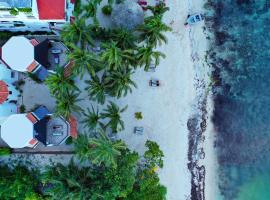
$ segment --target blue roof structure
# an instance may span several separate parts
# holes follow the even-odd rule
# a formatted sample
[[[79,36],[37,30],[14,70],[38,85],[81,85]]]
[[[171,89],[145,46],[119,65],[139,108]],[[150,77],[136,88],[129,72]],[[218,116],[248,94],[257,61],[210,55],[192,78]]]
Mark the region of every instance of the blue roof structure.
[[[32,0],[0,0],[0,8],[11,8],[15,7],[18,8],[31,8],[32,6]]]
[[[44,81],[47,77],[49,73],[48,72],[46,68],[42,66],[40,66],[38,70],[34,73],[38,78],[39,80]]]
[[[39,120],[39,121],[46,117],[47,115],[51,114],[45,106],[41,106],[39,107],[35,110],[31,113]]]

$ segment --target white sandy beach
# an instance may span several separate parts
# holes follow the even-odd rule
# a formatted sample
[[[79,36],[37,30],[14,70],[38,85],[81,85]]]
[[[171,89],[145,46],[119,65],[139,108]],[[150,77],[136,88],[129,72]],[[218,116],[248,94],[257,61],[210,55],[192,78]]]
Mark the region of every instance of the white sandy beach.
[[[125,130],[118,134],[131,148],[143,155],[145,141],[149,139],[157,142],[164,153],[164,168],[159,171],[159,175],[162,183],[167,187],[167,200],[189,200],[191,189],[191,174],[187,167],[188,160],[187,156],[188,152],[188,135],[187,122],[189,118],[197,112],[198,95],[206,93],[207,88],[202,89],[197,86],[203,82],[207,85],[209,80],[209,69],[205,63],[205,55],[208,45],[205,34],[203,32],[203,23],[197,25],[192,27],[185,27],[184,25],[187,15],[198,12],[203,12],[203,0],[167,0],[166,4],[170,7],[170,11],[165,15],[165,22],[171,26],[173,30],[171,33],[167,33],[168,43],[158,49],[167,55],[166,59],[162,60],[156,71],[157,72],[146,72],[141,69],[136,71],[133,78],[138,87],[125,97],[118,100],[109,98],[107,99],[116,102],[121,108],[128,104],[128,109],[122,116],[125,123]],[[204,160],[201,160],[199,164],[206,166],[206,179],[205,200],[215,200],[216,189],[212,189],[217,186],[215,177],[216,163],[213,145],[214,137],[210,120],[211,112],[208,117],[208,124],[206,133],[206,140],[202,145],[206,154]],[[84,110],[94,102],[90,102],[85,92],[80,96],[83,100],[78,103]],[[157,88],[149,87],[148,81],[152,78],[160,79],[161,86]],[[134,126],[144,126],[144,134],[140,136],[133,133]],[[134,112],[142,112],[143,120],[136,120],[134,116]],[[57,156],[54,160],[63,160],[65,163],[71,157],[67,156]],[[80,88],[83,92],[86,85],[79,79]],[[81,124],[79,124],[79,133],[85,132]],[[211,111],[211,96],[209,96],[209,111]],[[46,160],[48,159],[45,155],[46,159],[39,157],[38,160],[42,159]]]
[[[162,60],[156,72],[146,72],[140,69],[133,75],[138,87],[133,92],[120,100],[112,99],[108,99],[117,103],[120,107],[128,104],[128,110],[122,115],[125,122],[125,130],[118,135],[133,149],[140,152],[142,154],[144,150],[144,144],[147,139],[154,140],[159,144],[165,155],[164,162],[164,167],[159,173],[161,181],[167,188],[167,200],[184,200],[189,199],[190,195],[191,186],[190,182],[191,176],[187,166],[188,161],[187,157],[188,149],[188,135],[187,122],[189,118],[196,110],[196,97],[197,93],[196,88],[197,78],[209,79],[207,76],[207,71],[202,64],[207,47],[207,43],[202,29],[203,23],[195,27],[188,28],[184,26],[187,15],[191,12],[202,12],[203,1],[171,0],[166,3],[170,7],[170,11],[165,15],[165,22],[171,26],[173,30],[171,33],[167,33],[168,44],[162,46],[159,50],[166,54],[166,59]],[[148,82],[152,77],[161,80],[161,87],[157,88],[153,88],[149,87]],[[135,126],[144,126],[144,135],[140,136],[134,134],[133,130]],[[142,112],[143,116],[143,120],[136,120],[134,116],[134,112]],[[90,102],[86,99],[80,103],[81,108],[85,108],[90,106]],[[195,38],[194,45],[189,37]],[[196,65],[192,62],[195,57]],[[83,131],[82,126],[79,131]],[[85,87],[81,85],[82,89]]]

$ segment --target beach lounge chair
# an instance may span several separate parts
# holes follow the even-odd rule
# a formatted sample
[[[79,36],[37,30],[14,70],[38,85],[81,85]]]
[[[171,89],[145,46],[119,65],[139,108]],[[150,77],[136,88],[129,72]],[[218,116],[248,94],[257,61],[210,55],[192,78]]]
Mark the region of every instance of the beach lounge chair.
[[[144,128],[142,127],[135,127],[134,130],[134,134],[141,135],[143,135]]]
[[[159,87],[160,85],[160,81],[159,80],[155,80],[151,79],[149,82],[149,86],[154,87]]]

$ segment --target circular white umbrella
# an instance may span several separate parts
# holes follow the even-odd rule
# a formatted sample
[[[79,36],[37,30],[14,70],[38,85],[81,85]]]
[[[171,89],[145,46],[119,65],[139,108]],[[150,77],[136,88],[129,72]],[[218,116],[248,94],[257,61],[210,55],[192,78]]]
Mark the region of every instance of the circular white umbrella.
[[[30,145],[29,143],[33,138],[34,140],[34,126],[32,122],[26,117],[26,114],[14,114],[12,115],[11,115],[2,123],[1,128],[1,138],[12,148],[22,148]]]
[[[2,48],[2,58],[5,63],[11,68],[14,70],[18,71],[25,72],[27,71],[27,67],[31,65],[35,60],[34,53],[34,47],[28,39],[22,36],[13,36],[6,42]]]

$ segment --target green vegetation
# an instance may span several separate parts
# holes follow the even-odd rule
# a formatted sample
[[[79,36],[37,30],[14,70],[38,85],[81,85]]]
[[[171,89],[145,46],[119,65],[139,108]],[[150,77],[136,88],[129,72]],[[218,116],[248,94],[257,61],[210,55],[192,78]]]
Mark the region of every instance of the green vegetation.
[[[55,73],[50,75],[45,82],[50,90],[51,94],[56,98],[56,115],[60,115],[68,119],[73,113],[82,114],[82,122],[87,132],[79,135],[77,140],[68,139],[66,143],[74,143],[75,155],[83,164],[76,164],[72,160],[68,166],[57,163],[47,167],[45,171],[40,172],[18,165],[11,169],[6,166],[0,166],[0,199],[45,200],[53,200],[57,199],[72,200],[161,200],[166,200],[166,188],[160,184],[156,171],[163,166],[163,153],[156,142],[147,141],[145,145],[147,149],[141,159],[137,152],[132,152],[124,142],[117,139],[117,133],[124,130],[124,122],[121,116],[128,106],[120,107],[111,101],[106,104],[106,98],[117,99],[125,96],[137,87],[132,77],[136,69],[141,67],[148,70],[151,64],[156,66],[165,55],[154,49],[159,45],[168,42],[163,32],[170,31],[169,27],[162,22],[163,15],[168,9],[165,4],[147,8],[152,12],[151,16],[145,18],[144,23],[134,30],[127,30],[118,28],[108,29],[101,27],[96,16],[96,12],[101,0],[92,0],[82,7],[80,1],[76,1],[75,10],[76,21],[63,29],[61,37],[70,50],[68,57],[74,64],[71,76],[67,76],[62,68],[58,68]],[[75,81],[85,81],[85,90],[88,95],[87,99],[94,101],[99,104],[107,105],[101,112],[93,102],[89,102],[90,108],[83,110],[76,103],[81,100],[80,92]],[[103,8],[103,12],[110,14],[113,4],[122,2],[120,1],[109,0],[107,7]],[[136,119],[142,119],[142,113],[138,111],[135,115]],[[93,23],[89,25],[85,22],[90,18]],[[31,78],[36,79],[33,76],[29,74]]]
[[[9,11],[11,15],[15,15],[13,16],[19,15],[19,10],[16,8],[11,8],[13,9],[9,9],[11,10]]]
[[[129,107],[127,106],[123,107],[125,108],[119,108],[115,103],[111,102],[107,105],[107,107],[102,114],[101,112],[101,118],[104,119],[109,119],[108,123],[104,126],[106,127],[110,127],[113,133],[116,133],[120,131],[124,130],[124,122],[121,118],[121,113],[122,113]]]
[[[10,148],[2,147],[0,147],[0,156],[9,155],[12,153]]]
[[[111,15],[112,10],[112,6],[110,5],[106,5],[102,7],[102,13],[105,15]]]
[[[26,110],[25,105],[21,104],[23,105],[20,105],[19,110],[20,113],[25,113]]]
[[[19,166],[16,166],[12,169],[7,166],[0,166],[0,198],[3,199],[10,200],[15,199],[30,200],[41,200],[41,196],[40,195],[36,190],[38,188],[39,180],[39,175],[38,171],[33,170],[29,170],[25,167],[21,165],[17,165]]]
[[[143,117],[142,112],[137,112],[134,114],[136,119],[139,120],[143,119]]]

